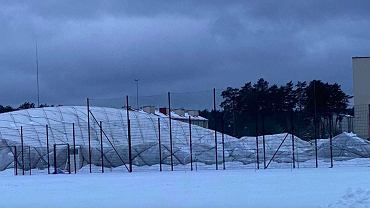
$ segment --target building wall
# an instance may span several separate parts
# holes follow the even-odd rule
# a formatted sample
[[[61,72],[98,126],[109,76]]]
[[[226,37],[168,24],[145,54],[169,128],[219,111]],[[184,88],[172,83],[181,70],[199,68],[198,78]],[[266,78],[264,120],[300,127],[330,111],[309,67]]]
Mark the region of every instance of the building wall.
[[[370,93],[370,57],[353,57],[352,60],[353,75],[354,93],[354,109],[355,113],[354,124],[354,130],[357,135],[363,138],[369,138],[369,115]]]

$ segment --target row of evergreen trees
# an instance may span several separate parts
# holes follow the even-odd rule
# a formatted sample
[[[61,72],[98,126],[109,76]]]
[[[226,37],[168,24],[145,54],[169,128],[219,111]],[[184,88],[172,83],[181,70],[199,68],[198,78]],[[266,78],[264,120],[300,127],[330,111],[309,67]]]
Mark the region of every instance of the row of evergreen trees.
[[[30,102],[24,102],[24,103],[17,107],[18,108],[13,108],[13,107],[8,105],[6,106],[0,105],[0,113],[13,112],[11,111],[21,110],[25,109],[36,108],[36,105],[34,103]],[[40,108],[45,107],[50,107],[50,106],[46,104],[42,104],[39,106]]]
[[[256,135],[256,123],[258,123],[258,129],[266,134],[271,134],[290,131],[293,123],[295,130],[295,134],[299,133],[301,137],[305,137],[314,133],[313,123],[318,124],[317,128],[321,127],[323,122],[325,124],[332,115],[351,114],[352,109],[348,109],[350,96],[343,92],[340,85],[327,83],[318,80],[314,80],[309,82],[299,82],[295,84],[290,82],[279,86],[275,84],[271,85],[264,79],[260,79],[255,83],[248,82],[240,88],[228,88],[222,92],[223,102],[221,103],[222,111],[215,112],[203,111],[202,115],[208,118],[211,128],[223,129],[227,133],[238,137],[248,135]]]

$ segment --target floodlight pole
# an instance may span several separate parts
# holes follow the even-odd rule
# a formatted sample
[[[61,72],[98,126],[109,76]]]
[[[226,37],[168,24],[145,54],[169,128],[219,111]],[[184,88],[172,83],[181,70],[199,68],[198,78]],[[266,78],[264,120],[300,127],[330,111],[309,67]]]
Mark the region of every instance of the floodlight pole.
[[[37,81],[36,79],[37,83],[37,107],[40,107],[40,102],[39,87],[39,70],[38,55],[38,45],[36,40],[36,75]]]

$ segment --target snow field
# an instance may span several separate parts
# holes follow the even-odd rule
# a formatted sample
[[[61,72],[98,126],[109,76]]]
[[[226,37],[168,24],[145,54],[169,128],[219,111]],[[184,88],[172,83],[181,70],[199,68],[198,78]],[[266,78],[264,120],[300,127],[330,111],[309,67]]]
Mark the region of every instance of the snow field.
[[[140,172],[132,174],[124,173],[93,174],[34,176],[0,176],[0,183],[1,198],[7,200],[0,200],[0,207],[53,207],[57,208],[72,207],[86,208],[103,207],[203,207],[320,207],[370,207],[370,173],[369,168],[347,168],[323,169],[299,169],[291,170],[287,169],[249,170],[209,171],[188,172],[183,171],[167,172]]]

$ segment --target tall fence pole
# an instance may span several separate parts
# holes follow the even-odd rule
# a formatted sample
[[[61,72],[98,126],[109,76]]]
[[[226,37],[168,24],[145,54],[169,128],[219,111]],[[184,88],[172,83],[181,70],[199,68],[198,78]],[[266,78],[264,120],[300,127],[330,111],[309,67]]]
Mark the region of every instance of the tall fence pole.
[[[50,126],[46,125],[46,144],[47,148],[46,146],[47,150],[47,161],[48,165],[47,166],[48,170],[48,174],[50,174],[50,159],[49,152],[50,154],[49,147],[49,127]]]
[[[173,164],[173,149],[172,132],[172,123],[171,119],[172,121],[171,114],[171,96],[169,91],[168,93],[168,108],[169,124],[169,128],[170,144],[170,157],[171,171],[175,170],[174,169]]]
[[[130,97],[126,96],[126,109],[127,125],[127,129],[128,145],[128,151],[129,167],[129,172],[131,173],[133,171],[132,158],[132,152],[131,129],[130,117],[129,110],[129,98]]]
[[[193,171],[193,159],[192,144],[192,129],[191,124],[192,126],[191,122],[192,124],[191,120],[191,116],[190,115],[188,119],[189,127],[189,143],[190,147],[189,145],[190,151],[190,157],[191,171]]]
[[[104,159],[103,144],[103,132],[102,125],[102,121],[100,121],[100,143],[101,159],[101,172],[104,173]]]
[[[72,127],[72,132],[73,146],[73,150],[74,166],[74,171],[75,175],[77,173],[77,169],[76,156],[76,143],[75,139],[76,141],[75,136],[75,125],[73,122]]]
[[[266,151],[265,136],[265,118],[263,112],[262,115],[262,132],[263,148],[263,157],[264,165],[264,169],[266,169]]]
[[[68,165],[68,173],[71,174],[71,166],[70,151],[70,146],[68,142],[67,145],[67,151],[68,159],[67,157]]]
[[[257,169],[259,169],[259,148],[258,139],[259,135],[258,124],[258,116],[259,116],[257,112],[256,117],[256,159]]]
[[[368,139],[370,139],[370,103],[368,106]]]
[[[160,117],[158,117],[158,137],[159,153],[159,159],[160,173],[162,170],[162,157],[161,142],[161,128],[160,121]]]
[[[33,174],[32,173],[32,168],[31,153],[31,148],[32,147],[28,146],[28,151],[29,165],[30,170],[29,171],[29,175]]]
[[[54,174],[58,174],[57,169],[57,162],[56,149],[56,145],[55,143],[53,147],[53,151],[54,155],[53,153],[54,159]]]
[[[293,168],[295,168],[295,146],[294,131],[294,123],[293,112],[291,112],[291,131],[292,147],[292,156]]]
[[[14,172],[15,170],[15,175],[18,175],[18,159],[17,146],[14,146],[14,170],[15,168]]]
[[[318,137],[317,132],[317,113],[316,96],[316,80],[314,80],[313,83],[314,87],[313,92],[314,90],[314,128],[315,144],[315,167],[318,168],[318,150],[317,135]]]
[[[21,126],[21,153],[22,169],[22,175],[25,175],[25,171],[24,156],[24,148],[23,133],[23,126]]]
[[[217,111],[216,106],[216,90],[217,89],[213,88],[213,102],[214,118],[214,132],[215,148],[215,156],[216,170],[218,170],[218,154],[217,137],[217,114],[216,109]]]
[[[334,116],[330,115],[329,122],[329,137],[330,141],[329,139],[330,145],[330,158],[331,166],[329,167],[333,168],[333,149],[332,142],[333,134],[332,130],[333,122],[333,117]]]
[[[92,173],[92,156],[91,145],[91,141],[90,124],[90,102],[88,97],[87,100],[87,117],[88,133],[88,147],[89,151],[88,149],[89,155],[89,172]]]
[[[224,134],[224,121],[222,118],[222,136],[221,134],[222,142],[222,156],[223,170],[227,169],[226,168],[225,159],[225,149]]]

